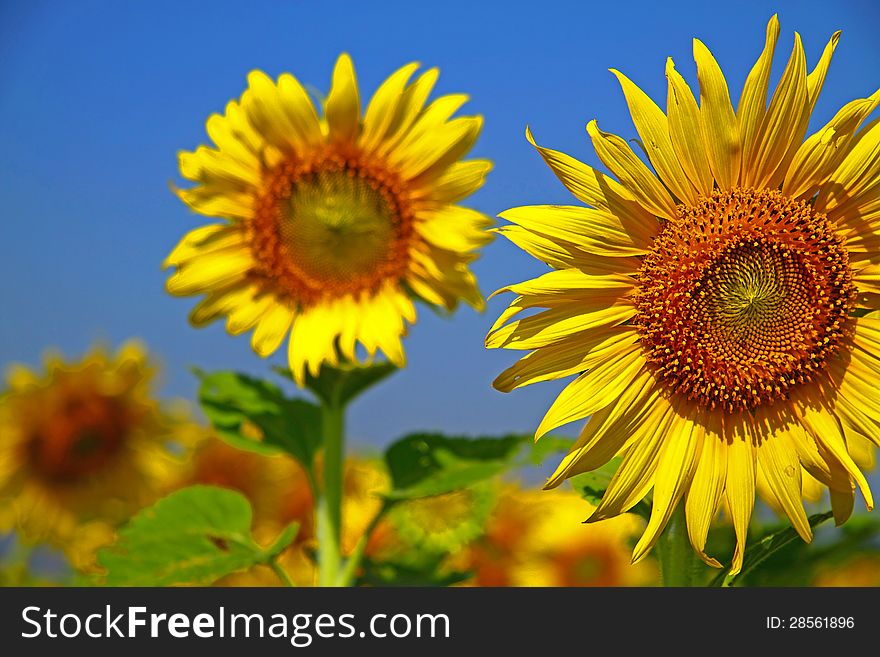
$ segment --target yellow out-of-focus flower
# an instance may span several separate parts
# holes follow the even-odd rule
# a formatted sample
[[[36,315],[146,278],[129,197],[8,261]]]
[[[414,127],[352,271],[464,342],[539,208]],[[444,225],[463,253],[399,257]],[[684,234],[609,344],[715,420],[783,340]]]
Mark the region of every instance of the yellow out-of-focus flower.
[[[43,372],[34,372],[22,366],[14,366],[8,375],[7,386],[0,399],[0,530],[14,530],[26,541],[47,542],[63,549],[77,568],[88,568],[97,548],[113,540],[115,526],[140,508],[153,502],[172,478],[197,429],[187,418],[161,407],[153,395],[152,385],[155,369],[142,345],[134,341],[124,344],[115,354],[97,346],[79,361],[66,362],[59,355],[48,355]]]
[[[583,519],[594,509],[572,491],[555,490],[550,492],[530,491],[510,487],[504,490],[487,524],[484,536],[453,557],[451,562],[456,568],[472,571],[475,575],[466,583],[477,586],[629,586],[652,585],[658,582],[657,566],[650,560],[633,565],[630,558],[631,545],[644,525],[635,515],[627,514],[597,525],[583,524]]]
[[[359,343],[370,357],[380,349],[396,365],[404,365],[403,334],[416,317],[413,298],[452,311],[461,299],[479,309],[484,303],[469,265],[489,238],[487,216],[456,204],[479,188],[492,164],[485,160],[461,160],[476,141],[483,122],[480,116],[451,117],[467,99],[462,93],[427,101],[439,73],[433,68],[410,82],[419,65],[411,63],[392,74],[378,89],[363,111],[352,60],[344,53],[336,63],[329,92],[319,111],[297,78],[285,73],[274,81],[258,70],[248,75],[248,87],[238,101],[229,101],[223,114],[209,117],[206,128],[214,144],[179,154],[181,175],[196,185],[176,192],[193,211],[222,220],[188,232],[164,263],[175,270],[166,283],[169,292],[176,295],[205,295],[189,316],[192,324],[199,327],[225,316],[228,331],[234,336],[253,329],[252,348],[263,357],[273,353],[288,339],[287,357],[294,377],[302,383],[306,370],[316,375],[322,363],[337,364],[340,358],[355,362]]]
[[[765,47],[748,76],[736,109],[718,63],[703,42],[694,41],[700,102],[669,59],[666,68],[668,87],[665,112],[625,75],[615,70],[650,167],[625,140],[588,123],[587,132],[610,177],[562,153],[536,146],[546,163],[585,207],[549,205],[513,208],[500,215],[511,223],[499,231],[556,271],[502,289],[517,296],[487,336],[487,346],[530,351],[494,381],[502,392],[541,381],[575,376],[551,406],[537,430],[539,436],[569,422],[590,418],[577,441],[546,485],[552,488],[575,474],[597,469],[619,454],[623,461],[589,523],[623,514],[653,489],[653,514],[632,556],[642,558],[650,552],[678,504],[684,505],[690,542],[703,561],[721,567],[705,549],[709,526],[723,506],[738,538],[730,573],[740,572],[756,493],[782,511],[805,542],[813,536],[801,499],[805,471],[828,489],[837,523],[850,516],[857,488],[871,509],[874,498],[854,452],[870,441],[880,444],[880,285],[880,121],[864,123],[880,102],[880,91],[845,104],[827,124],[808,137],[807,128],[840,35],[834,33],[814,68],[809,71],[799,35],[771,99],[767,87],[780,27],[775,15],[767,25]]]
[[[832,567],[820,568],[811,585],[819,587],[880,587],[880,556],[873,554],[866,554],[850,560],[842,564],[836,564]]]

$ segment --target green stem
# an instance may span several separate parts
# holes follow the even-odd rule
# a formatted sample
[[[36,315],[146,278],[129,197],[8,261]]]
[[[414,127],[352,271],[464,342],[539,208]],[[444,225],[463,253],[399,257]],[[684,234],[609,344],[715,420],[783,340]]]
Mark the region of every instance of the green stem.
[[[346,561],[342,570],[339,576],[338,585],[345,587],[351,586],[357,573],[357,570],[363,559],[370,537],[381,520],[391,508],[394,503],[386,499],[383,504],[359,539],[352,553]]]
[[[672,515],[658,543],[658,552],[663,586],[670,587],[687,587],[700,585],[696,580],[698,570],[697,557],[689,541],[685,515],[684,504],[680,503]]]
[[[341,511],[344,453],[344,406],[338,399],[322,400],[322,424],[324,444],[322,489],[317,504],[319,580],[319,586],[336,586],[341,565],[341,550],[340,546],[341,528]]]
[[[267,563],[285,587],[294,587],[296,586],[290,578],[285,570],[281,567],[276,558],[273,558]]]

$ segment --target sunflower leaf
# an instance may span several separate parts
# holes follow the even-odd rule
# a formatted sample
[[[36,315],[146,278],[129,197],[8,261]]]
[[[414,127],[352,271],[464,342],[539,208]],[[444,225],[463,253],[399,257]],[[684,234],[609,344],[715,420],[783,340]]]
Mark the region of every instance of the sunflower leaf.
[[[525,435],[509,435],[497,438],[481,438],[450,437],[440,434],[419,433],[409,435],[392,444],[385,452],[385,460],[392,478],[392,489],[387,495],[388,499],[398,500],[428,497],[462,489],[500,474],[512,466],[521,446],[531,438]]]
[[[372,386],[380,382],[398,370],[397,366],[389,362],[380,362],[368,364],[347,363],[336,367],[328,365],[322,366],[318,375],[314,376],[307,372],[305,378],[305,387],[322,401],[329,403],[340,403],[344,406]],[[293,380],[290,370],[282,367],[273,367],[274,371],[283,377]]]
[[[738,580],[757,568],[765,561],[794,541],[800,539],[794,528],[788,526],[765,536],[757,542],[748,546],[745,552],[741,572],[735,576],[731,576],[723,572],[714,578],[709,586],[722,587],[728,587],[734,585]],[[808,520],[811,528],[819,525],[833,517],[833,513],[829,511],[824,513],[811,515]]]
[[[219,487],[198,485],[176,491],[135,515],[120,531],[118,542],[98,552],[98,564],[107,571],[106,584],[112,586],[161,586],[190,584],[207,585],[228,574],[271,561],[294,540],[298,529],[296,524],[287,527],[270,548],[262,549],[251,536],[252,511],[248,500],[239,493]]]
[[[304,400],[288,398],[272,383],[231,371],[219,371],[211,373],[198,373],[201,380],[199,399],[201,406],[217,433],[234,447],[266,455],[274,455],[282,452],[290,454],[306,467],[311,468],[314,457],[321,444],[321,412],[316,405]]]

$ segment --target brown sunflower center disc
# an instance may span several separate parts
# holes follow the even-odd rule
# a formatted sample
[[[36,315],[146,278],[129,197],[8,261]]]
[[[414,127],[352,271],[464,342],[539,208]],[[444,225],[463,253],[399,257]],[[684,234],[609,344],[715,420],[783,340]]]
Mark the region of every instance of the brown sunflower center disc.
[[[124,411],[113,399],[95,394],[85,394],[68,397],[33,434],[27,444],[29,460],[34,470],[46,478],[61,483],[80,479],[103,469],[105,465],[119,450],[125,440],[129,422]]]
[[[642,344],[656,376],[676,392],[706,408],[730,411],[748,409],[783,398],[792,386],[809,381],[838,347],[848,328],[848,319],[856,298],[846,249],[825,215],[815,214],[806,202],[790,200],[774,190],[737,190],[716,192],[693,207],[679,206],[678,216],[664,225],[642,266],[637,297],[637,318]]]
[[[289,163],[280,166],[268,176],[264,195],[258,199],[252,233],[253,247],[262,273],[301,304],[307,304],[323,297],[344,295],[374,288],[384,280],[401,276],[407,264],[408,242],[412,233],[412,214],[394,179],[382,170],[338,157],[327,157],[307,164]]]

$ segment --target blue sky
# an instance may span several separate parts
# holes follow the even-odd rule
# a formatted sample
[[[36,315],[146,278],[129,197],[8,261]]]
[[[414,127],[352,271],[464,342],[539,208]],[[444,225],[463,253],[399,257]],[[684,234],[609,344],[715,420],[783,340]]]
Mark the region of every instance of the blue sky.
[[[870,94],[880,85],[879,8],[875,2],[578,2],[445,2],[326,3],[322,2],[4,2],[0,7],[0,205],[3,209],[0,261],[0,367],[14,361],[36,364],[45,348],[54,345],[70,356],[82,353],[96,338],[114,345],[131,335],[144,339],[164,364],[162,395],[192,397],[196,386],[188,366],[265,373],[283,354],[264,362],[252,353],[247,337],[228,337],[221,324],[197,331],[185,321],[193,300],[170,298],[164,291],[161,261],[183,233],[205,220],[189,212],[167,189],[176,178],[176,152],[205,142],[204,120],[244,90],[247,71],[259,67],[273,76],[285,71],[324,91],[334,62],[341,50],[352,54],[364,97],[399,65],[415,60],[442,70],[437,93],[466,92],[472,97],[465,111],[485,115],[485,130],[472,155],[495,160],[495,171],[469,204],[492,216],[511,206],[572,201],[523,137],[524,127],[531,124],[538,141],[598,166],[583,126],[596,117],[601,128],[629,137],[635,134],[620,90],[608,67],[619,68],[665,106],[664,61],[670,55],[688,80],[695,82],[691,37],[704,39],[727,74],[734,99],[761,48],[767,19],[778,11],[783,28],[774,71],[778,78],[797,30],[802,36],[812,66],[834,29],[844,32],[814,116],[813,128],[824,124],[844,102]],[[449,320],[423,309],[406,342],[409,366],[354,406],[349,426],[356,440],[380,445],[407,431],[427,428],[468,434],[532,430],[561,386],[543,383],[505,396],[489,386],[494,376],[516,358],[513,352],[486,352],[482,338],[506,301],[494,298],[483,315],[465,308]],[[488,247],[474,267],[484,292],[544,272],[542,266],[500,239]]]

